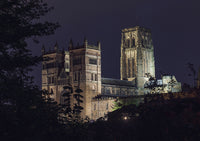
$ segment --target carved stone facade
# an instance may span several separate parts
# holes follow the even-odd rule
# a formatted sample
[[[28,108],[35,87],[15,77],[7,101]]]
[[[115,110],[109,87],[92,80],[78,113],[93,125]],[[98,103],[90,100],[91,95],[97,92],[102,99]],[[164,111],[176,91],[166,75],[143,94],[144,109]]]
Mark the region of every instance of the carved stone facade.
[[[83,45],[74,47],[72,42],[71,42],[69,47],[70,63],[70,75],[72,87],[75,89],[79,87],[83,90],[82,97],[83,95],[83,101],[82,105],[83,109],[82,114],[83,116],[87,116],[91,118],[92,105],[92,98],[100,94],[101,94],[101,58],[100,43],[98,42],[97,46],[92,45],[88,45],[87,40],[85,40]]]
[[[60,102],[60,93],[65,85],[69,83],[69,72],[67,71],[65,71],[64,64],[65,62],[64,58],[65,56],[69,56],[69,53],[65,54],[65,52],[58,49],[58,45],[57,44],[54,46],[54,50],[51,50],[47,52],[45,51],[44,46],[42,50],[43,55],[42,70],[42,89],[46,89],[47,90],[54,95],[50,96],[57,101],[59,104]]]
[[[122,30],[121,45],[121,80],[135,81],[135,82],[137,89],[137,93],[139,94],[143,94],[144,85],[145,83],[148,79],[146,75],[147,73],[154,77],[155,77],[155,68],[154,53],[154,49],[152,41],[151,32],[149,29],[144,28],[137,26],[133,28],[124,29]]]
[[[121,50],[121,80],[117,79],[103,78],[101,76],[101,46],[99,41],[96,45],[89,45],[87,40],[85,38],[83,44],[81,45],[74,46],[72,41],[70,41],[68,51],[62,51],[58,49],[58,44],[55,45],[53,50],[45,51],[45,48],[42,49],[43,59],[42,66],[43,64],[42,75],[42,89],[45,89],[52,93],[52,98],[56,100],[58,104],[63,104],[64,102],[63,98],[64,86],[71,86],[75,91],[78,87],[84,91],[80,94],[83,96],[83,103],[80,104],[83,108],[82,115],[83,118],[87,116],[88,117],[95,120],[103,116],[112,110],[113,105],[113,101],[118,97],[140,95],[146,94],[145,93],[144,83],[148,81],[148,79],[146,75],[147,73],[155,78],[155,73],[154,50],[150,30],[137,26],[135,28],[122,29]],[[73,98],[74,92],[70,98],[71,108],[75,103],[76,101],[74,97]]]

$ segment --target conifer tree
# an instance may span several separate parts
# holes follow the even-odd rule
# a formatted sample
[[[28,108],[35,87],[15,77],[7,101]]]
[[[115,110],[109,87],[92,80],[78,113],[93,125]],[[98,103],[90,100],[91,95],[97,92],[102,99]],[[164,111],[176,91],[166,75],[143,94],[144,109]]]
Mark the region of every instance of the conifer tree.
[[[6,99],[5,100],[9,98],[13,99],[14,95],[12,94],[17,91],[21,90],[25,87],[28,87],[33,82],[33,78],[27,74],[31,71],[31,67],[38,64],[40,62],[41,58],[37,56],[33,56],[31,52],[27,46],[27,38],[33,38],[46,35],[53,34],[55,29],[58,27],[58,24],[47,22],[43,22],[39,21],[40,17],[44,15],[49,12],[53,8],[49,8],[46,3],[43,2],[43,0],[36,0],[32,1],[22,0],[1,0],[0,5],[0,64],[0,68],[1,98]],[[22,89],[19,88],[21,85]]]
[[[0,129],[2,134],[1,137],[3,138],[4,136],[11,139],[16,140],[21,137],[28,139],[31,136],[35,138],[38,138],[44,135],[45,132],[51,132],[47,126],[55,124],[56,117],[56,113],[51,111],[55,111],[56,106],[49,103],[45,102],[42,96],[41,92],[38,87],[33,84],[33,77],[27,74],[31,71],[31,67],[36,65],[40,62],[41,58],[37,56],[33,56],[31,52],[28,47],[27,39],[31,39],[42,36],[53,34],[55,30],[59,25],[56,23],[47,22],[47,21],[42,22],[39,18],[52,10],[43,0],[1,0],[0,3],[0,72],[0,117],[1,125]],[[40,130],[44,129],[43,132],[38,132],[40,128]],[[38,136],[34,136],[35,133]],[[50,105],[51,107],[47,107]]]
[[[80,118],[81,111],[83,110],[83,106],[82,108],[81,103],[83,103],[83,99],[82,101],[83,96],[80,94],[83,92],[79,87],[75,90],[76,94],[75,92],[74,97],[76,100],[76,102],[73,109],[74,113],[77,118]]]
[[[78,76],[78,88],[74,91],[77,92],[73,95],[76,101],[76,103],[74,105],[73,109],[73,113],[75,117],[75,120],[80,120],[81,118],[81,116],[80,115],[83,109],[83,106],[82,108],[81,103],[83,103],[83,96],[80,94],[84,91],[81,89],[80,88],[80,73]]]
[[[60,112],[60,116],[58,116],[62,119],[60,119],[61,121],[59,122],[62,122],[64,124],[69,121],[71,121],[72,116],[71,101],[71,94],[73,93],[73,89],[70,83],[68,86],[64,86],[63,88],[62,97],[60,107],[61,105]]]

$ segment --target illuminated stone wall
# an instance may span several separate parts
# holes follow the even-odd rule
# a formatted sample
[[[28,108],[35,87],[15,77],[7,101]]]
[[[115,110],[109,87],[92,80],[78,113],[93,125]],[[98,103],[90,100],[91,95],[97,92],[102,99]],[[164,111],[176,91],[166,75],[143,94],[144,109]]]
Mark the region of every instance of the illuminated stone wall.
[[[107,97],[103,97],[101,98],[97,98],[92,100],[91,111],[92,109],[91,119],[95,120],[101,117],[105,117],[108,113],[108,112],[112,112],[114,105],[114,100],[116,99]]]
[[[54,99],[59,103],[60,101],[60,87],[61,85],[59,84],[60,76],[59,76],[62,71],[64,66],[64,62],[63,58],[64,56],[64,52],[59,50],[58,51],[58,46],[57,43],[54,47],[54,50],[45,51],[44,47],[43,49],[43,53],[42,70],[42,89],[48,90],[52,95],[50,96]],[[65,81],[68,81],[66,78],[65,79]]]
[[[150,93],[150,90],[144,89],[144,85],[148,78],[147,74],[152,75],[150,76],[155,77],[154,47],[153,47],[151,31],[148,29],[137,26],[133,28],[127,28],[122,30],[121,45],[120,72],[121,80],[101,77],[101,46],[99,41],[96,45],[89,45],[86,39],[85,39],[83,44],[81,45],[74,46],[71,40],[69,46],[69,51],[59,51],[57,43],[54,47],[54,50],[47,51],[43,48],[42,50],[43,58],[42,66],[43,64],[42,75],[42,89],[45,89],[52,93],[52,98],[56,100],[58,104],[64,102],[62,95],[64,85],[65,86],[72,86],[74,91],[74,92],[71,96],[71,107],[73,107],[76,102],[73,95],[78,87],[84,91],[80,94],[83,96],[83,103],[80,105],[83,107],[82,116],[83,118],[88,117],[92,119],[97,119],[104,116],[108,112],[112,111],[113,106],[113,102],[117,96],[143,95],[146,92]],[[160,93],[165,92],[177,92],[181,91],[181,84],[176,81],[176,84],[172,85],[168,83],[172,81],[166,77],[162,79],[162,82],[166,82],[167,87],[162,87],[162,91],[159,91]],[[200,81],[200,74],[199,79]]]
[[[83,117],[87,117],[91,118],[92,112],[91,107],[92,109],[92,98],[96,96],[101,93],[101,60],[100,43],[97,44],[97,46],[92,45],[88,45],[87,40],[85,40],[83,45],[79,46],[75,46],[75,47],[71,44],[69,49],[70,59],[70,77],[72,78],[71,82],[74,89],[74,91],[77,87],[81,86],[80,87],[83,91],[84,92],[80,94],[83,96],[83,102],[81,106],[83,107],[82,116]],[[72,101],[75,102],[75,100]]]
[[[154,53],[154,49],[152,41],[151,32],[149,29],[142,28],[142,27],[137,26],[133,28],[122,29],[121,46],[121,69],[120,67],[121,75],[121,80],[135,81],[138,92],[138,94],[143,94],[143,90],[144,86],[145,83],[148,79],[145,74],[148,73],[152,76],[155,77],[155,68]]]

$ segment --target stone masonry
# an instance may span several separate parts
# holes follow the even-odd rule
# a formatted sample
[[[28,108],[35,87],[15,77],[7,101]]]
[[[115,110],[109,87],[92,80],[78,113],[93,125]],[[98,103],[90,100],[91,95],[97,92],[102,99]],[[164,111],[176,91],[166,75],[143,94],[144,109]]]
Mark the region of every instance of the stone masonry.
[[[113,102],[116,98],[121,97],[127,97],[140,95],[144,95],[144,93],[149,91],[145,89],[144,86],[148,80],[149,75],[155,77],[154,47],[153,47],[151,31],[148,29],[137,26],[133,28],[126,28],[122,30],[121,45],[121,58],[120,62],[121,66],[120,70],[121,74],[121,80],[118,79],[104,78],[101,77],[101,45],[98,41],[96,45],[90,45],[85,38],[83,44],[74,46],[72,39],[69,44],[68,51],[59,50],[57,42],[55,45],[53,50],[46,51],[44,47],[42,49],[43,59],[42,66],[42,89],[48,90],[52,95],[51,97],[59,104],[64,104],[64,99],[62,95],[64,91],[64,86],[68,86],[72,87],[74,91],[78,88],[82,89],[83,102],[81,105],[83,108],[81,115],[83,118],[88,117],[91,119],[95,120],[101,117],[104,117],[108,112],[112,111],[113,106]],[[167,80],[171,83],[171,79],[176,80],[174,76],[172,77],[163,77],[163,79],[159,81],[160,86],[163,91],[158,92],[171,92],[169,91],[178,92],[181,90],[181,84],[176,81],[172,84],[166,84]],[[76,102],[74,97],[75,91],[70,98],[71,107],[73,107]],[[164,88],[164,85],[169,86]]]

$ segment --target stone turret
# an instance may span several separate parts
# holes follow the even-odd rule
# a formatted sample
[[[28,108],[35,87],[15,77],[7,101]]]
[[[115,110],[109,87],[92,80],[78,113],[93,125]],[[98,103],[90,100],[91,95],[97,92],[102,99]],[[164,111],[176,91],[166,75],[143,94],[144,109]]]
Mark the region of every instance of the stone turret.
[[[43,44],[42,48],[41,53],[42,51],[42,55],[45,54],[45,48]]]
[[[84,41],[84,47],[87,48],[88,44],[88,42],[85,36]]]
[[[57,41],[54,47],[54,51],[57,52],[58,52],[58,44]]]
[[[72,39],[70,39],[69,47],[69,51],[71,49],[73,49],[73,43]]]
[[[80,104],[83,108],[82,115],[83,117],[87,116],[92,119],[93,119],[92,110],[93,105],[92,104],[92,98],[100,94],[101,92],[101,53],[99,49],[98,51],[98,46],[90,45],[86,39],[85,37],[83,44],[75,46],[74,47],[69,49],[70,63],[70,76],[73,88],[76,89],[79,87],[84,91],[80,94],[83,96],[83,103]]]
[[[99,40],[97,43],[97,46],[100,51],[101,49],[101,44]]]

